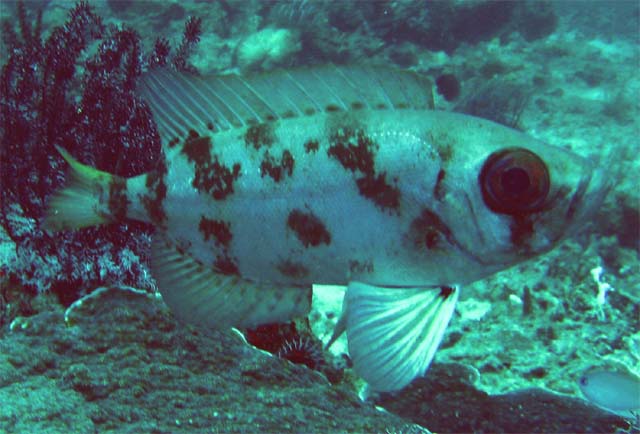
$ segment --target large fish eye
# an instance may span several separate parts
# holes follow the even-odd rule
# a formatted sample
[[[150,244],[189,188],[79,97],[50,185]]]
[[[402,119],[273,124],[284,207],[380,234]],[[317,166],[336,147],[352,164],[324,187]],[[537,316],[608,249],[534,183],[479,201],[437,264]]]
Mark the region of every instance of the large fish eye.
[[[479,176],[479,180],[484,202],[492,210],[499,213],[513,215],[518,215],[530,213],[540,210],[543,206],[549,192],[550,178],[547,166],[538,155],[528,150],[521,148],[508,148],[496,152],[490,155],[485,162]]]

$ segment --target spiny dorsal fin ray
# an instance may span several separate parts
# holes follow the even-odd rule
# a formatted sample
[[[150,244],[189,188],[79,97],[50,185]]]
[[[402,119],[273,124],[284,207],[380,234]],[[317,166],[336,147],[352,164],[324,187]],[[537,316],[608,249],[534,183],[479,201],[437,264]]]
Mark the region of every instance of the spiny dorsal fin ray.
[[[283,287],[266,283],[256,283],[233,276],[222,275],[201,264],[188,254],[177,249],[174,244],[161,235],[155,235],[151,250],[151,268],[164,301],[178,319],[184,322],[213,328],[236,327],[254,327],[262,324],[288,321],[294,317],[307,315],[310,309],[311,289]]]
[[[185,137],[191,129],[205,135],[210,131],[226,130],[283,118],[302,116],[328,111],[343,111],[362,108],[373,109],[433,109],[430,80],[413,72],[400,71],[384,67],[327,65],[319,67],[276,71],[244,77],[236,75],[202,77],[175,72],[168,69],[159,69],[146,74],[140,81],[138,91],[149,103],[157,123],[163,144]]]

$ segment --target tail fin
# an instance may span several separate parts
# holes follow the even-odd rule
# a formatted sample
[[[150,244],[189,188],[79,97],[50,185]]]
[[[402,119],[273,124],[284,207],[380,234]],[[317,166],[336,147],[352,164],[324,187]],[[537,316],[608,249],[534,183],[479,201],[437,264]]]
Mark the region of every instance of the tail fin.
[[[82,228],[111,222],[112,218],[108,204],[110,187],[115,177],[110,174],[80,163],[63,148],[56,146],[58,151],[69,165],[71,169],[68,176],[66,185],[52,196],[49,201],[44,224],[46,230],[57,231]]]

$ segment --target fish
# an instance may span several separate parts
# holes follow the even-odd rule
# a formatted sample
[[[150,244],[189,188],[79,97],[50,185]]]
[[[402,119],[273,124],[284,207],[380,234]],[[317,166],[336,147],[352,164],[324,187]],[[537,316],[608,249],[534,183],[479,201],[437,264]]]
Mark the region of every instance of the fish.
[[[50,231],[71,230],[130,219],[155,225],[149,265],[163,299],[178,320],[208,328],[253,327],[309,314],[312,284],[347,286],[336,334],[346,331],[349,353],[356,371],[374,391],[397,391],[426,372],[452,316],[461,287],[547,252],[589,220],[607,192],[607,178],[596,164],[563,148],[549,145],[518,131],[486,120],[458,113],[434,110],[431,80],[418,73],[377,66],[342,66],[328,65],[248,75],[198,76],[159,69],[147,73],[138,82],[137,93],[150,107],[162,141],[163,155],[154,171],[125,179],[82,164],[63,148],[57,148],[70,167],[67,184],[50,198],[44,225]]]
[[[633,413],[640,414],[640,377],[632,373],[625,369],[615,369],[593,368],[586,371],[579,379],[579,386],[584,396],[591,402],[612,412],[626,416],[630,416]]]

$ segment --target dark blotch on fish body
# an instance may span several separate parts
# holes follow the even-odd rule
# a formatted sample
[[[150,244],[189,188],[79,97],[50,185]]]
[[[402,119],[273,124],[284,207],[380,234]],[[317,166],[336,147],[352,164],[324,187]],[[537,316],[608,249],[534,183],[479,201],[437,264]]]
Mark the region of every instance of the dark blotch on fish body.
[[[219,255],[216,259],[214,263],[214,269],[219,273],[225,275],[239,275],[239,270],[237,265],[229,256],[225,255]]]
[[[227,247],[232,239],[232,235],[229,223],[221,220],[209,219],[203,216],[202,215],[199,225],[199,230],[203,233],[205,241],[207,241],[211,238],[215,239],[220,245]]]
[[[295,262],[290,260],[285,260],[277,264],[276,267],[282,275],[292,278],[296,279],[300,279],[304,278],[309,275],[309,270],[305,266],[300,263]]]
[[[357,179],[356,183],[361,194],[370,199],[377,205],[384,209],[397,209],[399,206],[400,192],[398,188],[397,188],[386,183],[386,173],[383,172],[377,176],[367,176]]]
[[[323,243],[327,245],[331,243],[331,236],[322,222],[318,217],[311,213],[309,213],[296,209],[295,209],[288,214],[287,225],[296,235],[305,247],[313,246],[317,246]]]
[[[190,162],[194,162],[198,166],[203,166],[207,164],[211,161],[211,151],[212,145],[210,137],[198,137],[191,135],[186,139],[181,152],[186,155]]]
[[[304,143],[304,148],[306,153],[317,152],[319,148],[319,142],[320,141],[311,139]]]
[[[283,172],[289,174],[287,175],[291,176],[293,172],[294,163],[294,160],[292,154],[288,150],[284,150],[282,154],[281,161],[281,165]]]
[[[211,195],[214,199],[219,200],[226,198],[229,194],[233,193],[233,182],[239,177],[240,169],[240,163],[235,163],[231,169],[220,163],[217,156],[212,156],[211,152],[212,148],[211,137],[199,137],[195,132],[191,132],[183,146],[182,151],[187,157],[189,161],[195,163],[195,176],[192,185],[200,191],[203,191]]]
[[[260,167],[261,171],[261,176],[263,177],[267,175],[271,177],[275,182],[279,182],[284,175],[292,176],[294,164],[293,155],[286,149],[282,154],[280,161],[278,162],[267,152],[265,155]]]
[[[450,230],[437,214],[430,210],[424,209],[420,215],[412,221],[410,228],[410,235],[416,248],[421,249],[433,250],[442,247],[442,242],[447,241],[452,238],[452,234]]]
[[[385,172],[376,175],[374,159],[378,147],[361,129],[355,130],[348,128],[342,128],[331,139],[332,144],[327,152],[330,157],[337,159],[344,168],[352,172],[358,172],[363,175],[356,179],[356,184],[361,195],[372,201],[383,210],[398,210],[400,203],[400,189],[387,183]]]
[[[257,150],[263,146],[270,147],[274,142],[274,138],[272,129],[269,124],[261,123],[262,124],[253,125],[248,128],[245,134],[244,138],[246,146],[251,146]]]
[[[373,273],[374,267],[372,261],[368,260],[364,261],[356,260],[348,260],[349,267],[349,271],[354,274]]]
[[[166,221],[167,217],[163,207],[163,202],[166,197],[167,189],[164,179],[167,173],[167,168],[163,160],[160,161],[156,170],[151,172],[146,175],[145,185],[147,189],[147,193],[141,197],[141,201],[149,217],[154,224],[158,226],[163,227]]]
[[[115,220],[120,221],[126,218],[128,206],[130,202],[127,198],[126,189],[126,179],[119,177],[114,177],[109,186],[109,195],[108,206],[111,214]]]
[[[445,163],[449,162],[453,156],[453,148],[450,144],[446,143],[444,144],[440,144],[440,145],[436,147],[437,152],[442,162]]]
[[[350,128],[340,128],[341,131],[335,134],[331,139],[332,144],[326,153],[331,157],[337,159],[344,168],[353,172],[358,171],[366,175],[374,175],[374,154],[377,148],[375,144],[360,130],[355,131]]]
[[[445,195],[445,193],[443,183],[446,173],[443,169],[440,169],[438,173],[436,183],[434,187],[433,193],[435,198],[439,201],[442,201]]]
[[[515,215],[510,226],[511,234],[511,243],[522,252],[526,252],[530,250],[530,247],[528,243],[534,231],[533,222],[530,215]]]
[[[440,289],[440,297],[446,299],[452,295],[455,291],[455,288],[450,286],[442,286]]]
[[[195,177],[192,184],[200,191],[204,191],[211,195],[215,200],[223,200],[229,195],[233,193],[233,182],[239,177],[240,169],[240,163],[235,163],[231,170],[220,163],[216,157],[213,162],[201,167],[196,167]]]
[[[175,137],[168,142],[168,146],[169,148],[173,148],[177,145],[179,144],[180,140],[178,137]]]

